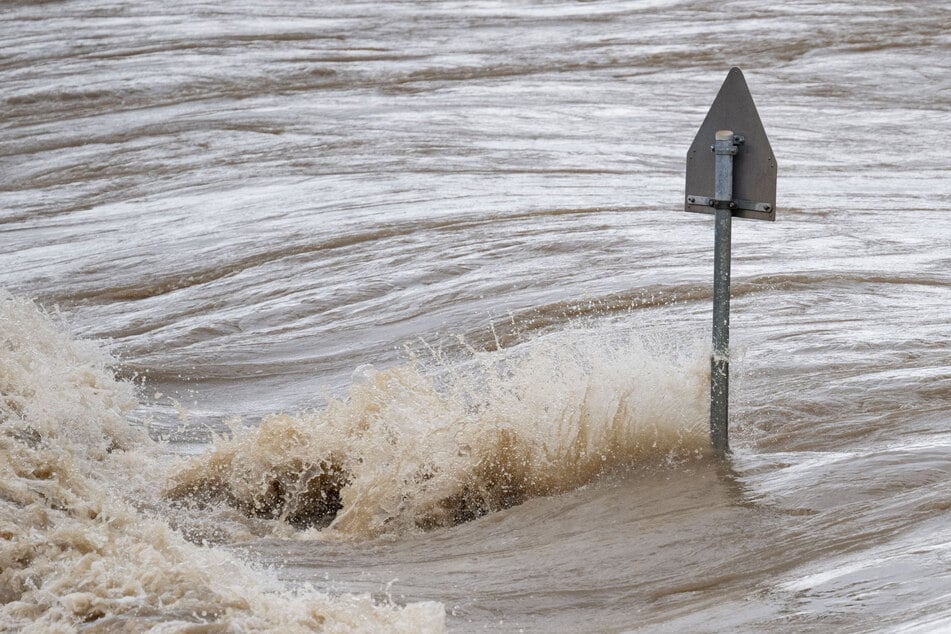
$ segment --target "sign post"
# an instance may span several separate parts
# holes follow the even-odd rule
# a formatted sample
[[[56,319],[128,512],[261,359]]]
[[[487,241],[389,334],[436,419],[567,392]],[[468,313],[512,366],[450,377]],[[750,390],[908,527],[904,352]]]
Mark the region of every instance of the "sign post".
[[[729,72],[687,154],[685,211],[715,213],[713,320],[713,349],[711,359],[711,388],[710,431],[714,452],[724,456],[729,450],[728,417],[729,387],[729,342],[731,227],[733,217],[775,221],[776,177],[776,161],[740,68],[733,67]]]

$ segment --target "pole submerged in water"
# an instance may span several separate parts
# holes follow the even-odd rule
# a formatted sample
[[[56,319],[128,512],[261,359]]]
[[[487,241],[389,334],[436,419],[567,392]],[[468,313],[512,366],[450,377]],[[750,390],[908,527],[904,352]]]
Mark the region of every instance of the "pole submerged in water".
[[[712,148],[715,155],[715,234],[712,350],[711,363],[711,388],[710,433],[715,453],[724,454],[729,451],[728,424],[729,377],[729,333],[731,238],[733,187],[733,160],[742,139],[734,135],[733,130],[718,130]]]
[[[733,216],[750,219],[775,220],[776,176],[776,162],[740,68],[732,68],[728,74],[687,155],[685,211],[715,213],[713,315],[710,400],[710,435],[714,452],[721,457],[729,453],[729,348],[731,237]]]

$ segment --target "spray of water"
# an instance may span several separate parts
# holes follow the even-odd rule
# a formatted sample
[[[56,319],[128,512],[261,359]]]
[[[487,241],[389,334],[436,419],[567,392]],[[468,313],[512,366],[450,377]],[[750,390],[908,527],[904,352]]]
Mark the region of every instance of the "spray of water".
[[[367,365],[356,370],[348,395],[319,410],[297,415],[275,415],[183,465],[172,478],[165,494],[184,505],[201,507],[224,503],[253,517],[268,518],[302,528],[321,529],[320,536],[358,538],[452,525],[521,503],[528,498],[554,494],[579,487],[609,471],[646,464],[667,464],[704,455],[708,444],[705,433],[707,364],[701,350],[672,353],[669,345],[653,346],[634,334],[606,336],[593,330],[568,330],[532,341],[515,349],[476,353],[465,363],[413,362],[381,371]]]

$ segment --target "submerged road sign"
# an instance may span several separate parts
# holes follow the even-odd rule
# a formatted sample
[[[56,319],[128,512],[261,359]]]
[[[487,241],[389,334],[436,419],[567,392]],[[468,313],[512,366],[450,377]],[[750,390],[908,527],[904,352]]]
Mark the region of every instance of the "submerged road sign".
[[[729,72],[687,154],[685,204],[685,211],[715,213],[715,225],[713,336],[713,351],[711,359],[711,397],[710,418],[711,440],[715,451],[721,455],[728,452],[730,262],[731,258],[731,225],[733,216],[752,219],[775,220],[777,164],[741,70],[735,66]]]
[[[769,142],[741,70],[735,67],[729,71],[687,154],[685,201],[685,211],[714,213],[714,186],[715,154],[712,150],[716,132],[720,130],[731,130],[738,138],[738,149],[733,160],[733,216],[752,219],[775,220],[777,165]]]

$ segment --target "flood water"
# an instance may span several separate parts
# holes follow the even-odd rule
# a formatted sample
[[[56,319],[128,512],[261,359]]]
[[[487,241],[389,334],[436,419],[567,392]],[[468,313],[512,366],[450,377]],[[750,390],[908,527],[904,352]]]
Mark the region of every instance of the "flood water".
[[[951,10],[941,2],[687,1],[575,2],[307,2],[300,0],[137,3],[73,0],[4,3],[0,10],[0,625],[3,631],[758,631],[938,631],[951,627],[951,152]],[[682,212],[685,153],[731,65],[744,71],[779,165],[777,222],[734,221],[731,337],[731,455],[720,461],[709,451],[708,428],[713,217]]]

